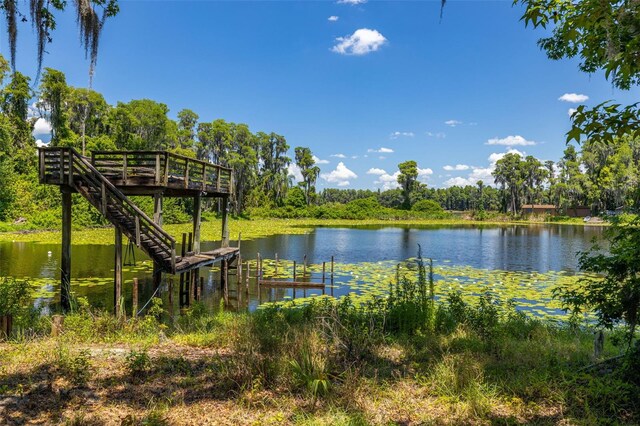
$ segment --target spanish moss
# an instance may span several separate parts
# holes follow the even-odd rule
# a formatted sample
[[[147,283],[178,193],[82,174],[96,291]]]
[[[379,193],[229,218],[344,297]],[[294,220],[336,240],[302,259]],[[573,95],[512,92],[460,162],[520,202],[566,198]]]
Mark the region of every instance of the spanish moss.
[[[10,51],[10,58],[12,69],[15,70],[16,45],[17,37],[17,17],[18,13],[17,9],[16,0],[4,0],[2,6],[5,11]]]

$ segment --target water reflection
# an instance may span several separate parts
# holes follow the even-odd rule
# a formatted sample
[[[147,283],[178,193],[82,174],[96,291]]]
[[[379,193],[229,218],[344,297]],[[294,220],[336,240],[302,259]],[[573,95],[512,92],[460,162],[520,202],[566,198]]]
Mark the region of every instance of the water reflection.
[[[515,271],[576,271],[578,267],[576,253],[588,249],[593,238],[601,238],[604,228],[596,227],[548,225],[511,226],[437,226],[419,227],[411,226],[319,227],[305,235],[279,235],[252,241],[242,241],[243,260],[253,259],[259,252],[263,258],[272,259],[276,256],[301,262],[305,253],[310,264],[321,264],[335,256],[336,262],[349,263],[384,261],[400,261],[416,255],[418,243],[422,246],[423,257],[432,257],[436,263],[471,266],[476,268]],[[0,275],[31,279],[47,290],[58,289],[60,250],[59,245],[3,242],[0,246]],[[87,296],[94,304],[108,308],[112,306],[113,290],[109,282],[113,274],[114,247],[103,245],[73,245],[72,250],[72,278],[88,280],[84,285],[74,285],[73,290],[78,296]],[[221,292],[218,271],[207,269],[200,270],[200,276],[205,276],[205,292],[208,296],[207,305],[216,306],[222,301],[234,309],[255,309],[261,302],[303,297],[313,294],[322,294],[322,290],[310,289],[259,288],[252,282],[247,290],[243,285],[236,289],[235,276],[231,276],[231,286],[227,295]],[[140,280],[140,299],[145,302],[153,293],[149,268],[151,262],[141,253],[137,253],[138,268],[125,268],[124,279],[125,304],[130,304],[130,287],[134,276]],[[206,242],[202,244],[203,251],[218,247],[219,242]],[[36,303],[46,306],[52,301],[48,298],[41,298]],[[348,288],[341,288],[335,295],[347,293]],[[141,261],[146,261],[146,267],[141,267]],[[174,288],[178,287],[176,278]]]

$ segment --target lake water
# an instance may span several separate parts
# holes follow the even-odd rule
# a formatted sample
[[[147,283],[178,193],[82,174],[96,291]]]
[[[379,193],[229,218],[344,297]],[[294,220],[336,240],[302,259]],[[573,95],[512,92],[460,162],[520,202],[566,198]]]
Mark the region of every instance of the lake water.
[[[340,228],[318,227],[305,235],[279,235],[241,243],[243,259],[254,259],[259,252],[263,258],[272,259],[277,255],[281,259],[296,260],[300,266],[306,253],[308,264],[314,264],[318,272],[323,261],[328,263],[333,255],[337,264],[334,285],[327,288],[324,293],[338,296],[353,292],[364,292],[373,285],[367,281],[391,281],[395,263],[416,256],[420,243],[423,257],[433,259],[440,278],[473,283],[479,285],[490,280],[485,276],[495,270],[512,272],[519,277],[539,277],[533,285],[547,285],[554,279],[552,273],[573,274],[578,270],[577,253],[588,249],[593,239],[602,237],[604,228],[560,225],[534,225],[518,226],[506,226],[350,227]],[[37,289],[39,296],[37,303],[48,309],[56,306],[59,298],[58,285],[59,280],[60,245],[50,244],[0,242],[0,276],[10,276],[29,279]],[[72,250],[72,290],[79,296],[86,296],[94,304],[109,308],[113,305],[112,286],[114,247],[107,245],[73,245]],[[259,288],[251,279],[248,295],[244,290],[236,291],[234,278],[231,279],[230,290],[226,295],[219,289],[219,275],[216,269],[203,268],[199,274],[205,277],[205,303],[216,307],[223,298],[229,309],[253,309],[261,303],[321,294],[321,290],[295,290],[284,288]],[[141,282],[141,305],[151,296],[151,263],[145,255],[135,250],[137,264],[124,267],[125,296],[130,304],[130,282],[136,276]],[[203,242],[203,250],[214,249],[220,242]],[[522,278],[518,278],[521,286],[532,285]],[[285,264],[280,263],[280,271],[285,270]]]

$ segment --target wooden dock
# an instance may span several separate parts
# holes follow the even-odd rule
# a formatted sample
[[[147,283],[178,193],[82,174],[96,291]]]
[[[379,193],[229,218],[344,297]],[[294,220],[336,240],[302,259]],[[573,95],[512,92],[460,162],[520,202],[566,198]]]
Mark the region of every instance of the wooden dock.
[[[153,281],[156,288],[160,286],[162,273],[180,274],[219,262],[227,265],[239,255],[239,248],[229,247],[228,214],[228,203],[233,191],[233,170],[226,167],[164,151],[109,151],[93,152],[91,158],[83,157],[73,148],[65,147],[39,148],[39,183],[60,186],[62,198],[61,304],[64,310],[70,310],[71,252],[71,193],[79,193],[105,217],[115,228],[114,308],[116,313],[120,312],[122,281],[122,235],[126,237],[153,260]],[[176,256],[176,240],[162,228],[163,200],[164,196],[192,198],[194,203],[193,230],[189,238],[188,251],[180,256]],[[222,217],[222,240],[220,248],[207,252],[200,252],[201,204],[203,197],[220,198]],[[154,201],[153,219],[149,217],[130,199],[129,195],[152,196]],[[186,244],[183,237],[183,251]]]

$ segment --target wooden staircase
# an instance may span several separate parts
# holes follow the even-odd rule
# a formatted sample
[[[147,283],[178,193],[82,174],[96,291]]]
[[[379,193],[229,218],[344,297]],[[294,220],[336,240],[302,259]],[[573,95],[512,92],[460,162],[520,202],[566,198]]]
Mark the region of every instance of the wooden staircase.
[[[132,241],[155,262],[162,271],[174,274],[181,272],[176,267],[176,243],[174,239],[140,209],[99,171],[91,164],[90,160],[82,156],[74,148],[60,148],[52,151],[41,151],[43,156],[40,160],[40,174],[42,183],[55,183],[68,186],[75,190],[90,202],[110,222]]]

